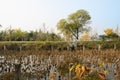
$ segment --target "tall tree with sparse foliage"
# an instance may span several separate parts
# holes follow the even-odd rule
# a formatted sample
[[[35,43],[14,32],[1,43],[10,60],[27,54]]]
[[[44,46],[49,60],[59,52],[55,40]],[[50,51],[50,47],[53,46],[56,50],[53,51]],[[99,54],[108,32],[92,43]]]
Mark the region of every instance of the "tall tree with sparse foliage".
[[[66,38],[67,40],[67,38],[71,39],[74,38],[78,40],[80,35],[80,33],[85,32],[83,31],[88,31],[89,29],[90,28],[86,26],[90,23],[90,20],[91,18],[88,12],[84,10],[79,10],[69,15],[67,19],[61,19],[57,24],[57,28]]]

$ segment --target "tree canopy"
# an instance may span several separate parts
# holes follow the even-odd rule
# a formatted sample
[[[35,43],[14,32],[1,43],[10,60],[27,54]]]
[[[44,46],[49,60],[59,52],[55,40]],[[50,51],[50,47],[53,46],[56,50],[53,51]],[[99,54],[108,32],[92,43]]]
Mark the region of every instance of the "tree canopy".
[[[106,35],[109,35],[114,33],[113,29],[105,29],[104,31]]]
[[[89,40],[90,38],[89,32],[86,32],[86,33],[82,35],[81,39],[85,41],[85,40]]]
[[[57,29],[67,38],[65,39],[70,39],[74,38],[78,40],[79,38],[79,34],[85,31],[88,31],[89,29],[89,27],[87,27],[87,24],[91,23],[90,22],[91,17],[90,16],[88,12],[84,10],[79,10],[75,12],[67,16],[69,17],[65,19],[61,19],[57,24]]]
[[[104,30],[105,34],[106,35],[100,35],[100,38],[103,40],[109,40],[114,41],[119,40],[119,35],[115,33],[116,32],[112,29],[109,28]]]

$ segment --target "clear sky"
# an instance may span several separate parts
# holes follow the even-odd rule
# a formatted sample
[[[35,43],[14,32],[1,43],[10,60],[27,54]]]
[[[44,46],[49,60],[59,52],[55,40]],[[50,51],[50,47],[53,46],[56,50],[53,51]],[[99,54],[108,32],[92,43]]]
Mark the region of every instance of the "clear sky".
[[[11,25],[13,29],[14,28],[20,28],[23,30],[33,30],[43,29],[43,22],[44,24],[45,22],[46,30],[51,30],[51,28],[55,30],[56,29],[56,25],[59,20],[63,18],[67,18],[68,15],[80,9],[84,9],[88,11],[92,18],[91,21],[93,22],[89,25],[93,28],[95,28],[96,31],[100,33],[102,33],[104,29],[109,28],[116,28],[117,24],[118,25],[120,26],[120,0],[0,0],[0,24],[4,27],[1,29],[5,29]]]

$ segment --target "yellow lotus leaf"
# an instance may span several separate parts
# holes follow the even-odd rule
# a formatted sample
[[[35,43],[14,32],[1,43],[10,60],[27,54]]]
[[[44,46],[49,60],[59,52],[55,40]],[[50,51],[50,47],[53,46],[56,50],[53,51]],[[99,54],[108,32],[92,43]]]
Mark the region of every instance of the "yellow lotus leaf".
[[[104,62],[103,62],[98,66],[101,68],[105,67],[104,66]]]
[[[76,75],[79,75],[80,73],[80,69],[81,71],[80,66],[80,64],[78,64],[75,69]]]
[[[106,69],[104,72],[105,75],[109,74],[109,73]]]

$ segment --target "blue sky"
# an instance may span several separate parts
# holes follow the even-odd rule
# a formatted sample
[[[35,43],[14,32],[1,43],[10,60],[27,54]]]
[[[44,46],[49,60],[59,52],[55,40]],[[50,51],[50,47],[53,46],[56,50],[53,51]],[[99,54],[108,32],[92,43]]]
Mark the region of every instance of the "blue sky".
[[[96,30],[99,34],[102,34],[104,29],[109,28],[116,28],[117,24],[118,25],[120,26],[120,0],[0,0],[0,24],[4,27],[1,29],[5,29],[8,28],[11,24],[12,28],[20,28],[23,30],[34,30],[43,29],[43,23],[45,23],[46,29],[50,31],[51,29],[55,31],[56,31],[56,25],[59,20],[63,18],[67,18],[68,15],[80,9],[84,9],[88,11],[92,18],[91,19],[92,22],[91,22],[90,26]]]

